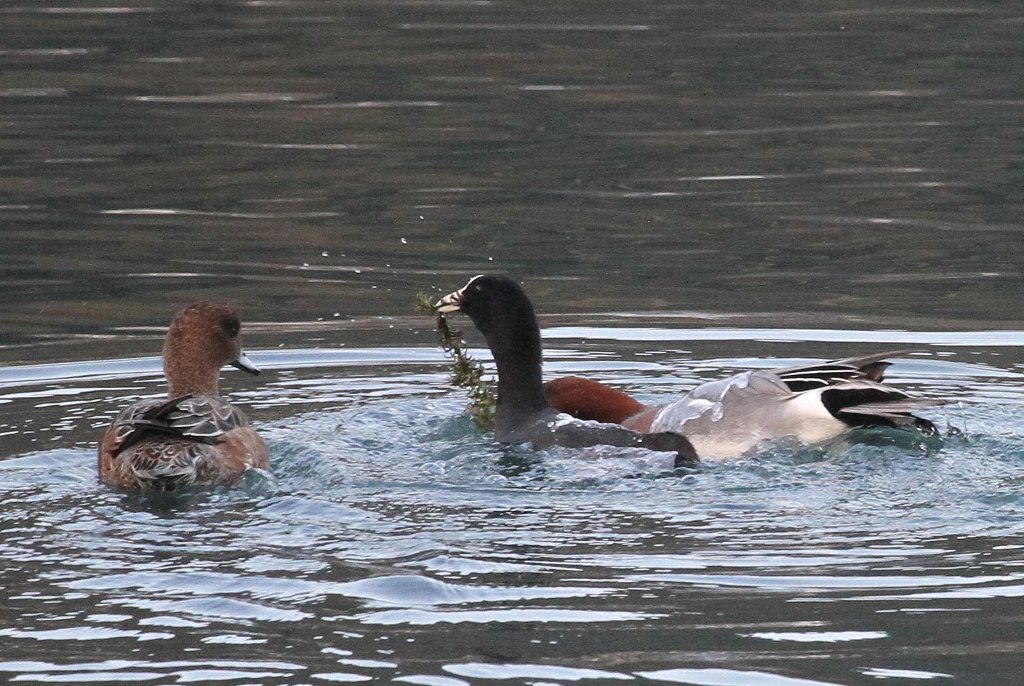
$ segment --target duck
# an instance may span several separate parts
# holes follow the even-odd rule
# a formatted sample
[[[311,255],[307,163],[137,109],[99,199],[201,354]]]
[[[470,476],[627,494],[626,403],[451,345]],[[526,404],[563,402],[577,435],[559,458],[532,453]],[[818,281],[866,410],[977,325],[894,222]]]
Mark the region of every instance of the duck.
[[[435,312],[442,314],[461,312],[468,316],[487,342],[497,369],[497,393],[494,422],[494,434],[498,442],[508,444],[528,444],[538,450],[557,445],[572,448],[599,446],[641,448],[654,451],[675,453],[675,468],[693,466],[697,458],[692,446],[687,438],[678,433],[654,431],[640,432],[616,423],[602,423],[577,419],[557,410],[550,405],[545,395],[542,376],[542,350],[539,326],[532,303],[519,283],[504,274],[476,275],[463,287],[439,299],[434,305]]]
[[[219,375],[222,367],[229,365],[255,376],[261,372],[242,351],[239,338],[241,323],[232,307],[206,302],[195,302],[178,312],[169,327],[162,349],[163,368],[168,388],[167,397],[142,399],[123,409],[101,436],[98,447],[98,472],[101,483],[126,491],[143,492],[175,492],[191,487],[234,486],[248,469],[269,469],[269,448],[241,410],[219,397]]]
[[[806,445],[822,444],[857,428],[880,427],[915,430],[929,436],[938,433],[935,424],[913,412],[946,404],[945,400],[916,397],[884,383],[884,371],[892,364],[890,360],[916,351],[898,350],[857,357],[831,360],[814,364],[744,372],[700,385],[675,402],[648,407],[622,391],[583,377],[565,377],[549,381],[545,387],[546,400],[553,408],[579,418],[614,423],[639,431],[672,431],[686,436],[701,459],[725,459],[745,455],[761,444],[788,437]]]

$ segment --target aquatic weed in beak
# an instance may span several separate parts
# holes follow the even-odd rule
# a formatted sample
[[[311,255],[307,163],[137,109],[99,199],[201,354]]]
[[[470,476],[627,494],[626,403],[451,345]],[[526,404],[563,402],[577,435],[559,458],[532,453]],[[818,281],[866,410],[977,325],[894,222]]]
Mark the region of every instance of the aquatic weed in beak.
[[[450,327],[445,314],[457,310],[457,303],[447,303],[445,298],[435,303],[429,294],[419,293],[416,297],[416,309],[423,313],[436,315],[436,327],[443,352],[452,360],[451,381],[453,385],[466,389],[469,396],[468,412],[479,427],[488,431],[493,429],[496,404],[496,393],[495,382],[484,378],[484,366],[468,354],[461,330]],[[455,305],[450,309],[443,309],[450,305]]]

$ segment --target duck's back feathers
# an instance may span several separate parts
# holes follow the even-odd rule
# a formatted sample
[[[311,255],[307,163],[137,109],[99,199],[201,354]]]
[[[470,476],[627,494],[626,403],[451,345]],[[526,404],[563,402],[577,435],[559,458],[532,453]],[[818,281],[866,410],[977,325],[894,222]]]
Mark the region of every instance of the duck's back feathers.
[[[836,438],[848,429],[877,426],[919,429],[927,433],[935,433],[934,424],[912,413],[919,410],[942,405],[944,401],[915,398],[882,382],[889,358],[905,352],[899,351],[796,367],[742,373],[722,380],[703,384],[681,399],[652,413],[648,412],[627,421],[627,426],[635,426],[649,414],[649,430],[677,430],[691,439],[701,457],[730,457],[748,451],[762,441],[791,436],[808,445]]]
[[[167,400],[153,399],[140,401],[124,409],[101,439],[99,455],[100,477],[104,482],[130,489],[169,491],[192,485],[202,486],[233,483],[248,467],[268,468],[267,447],[240,410],[214,396],[185,395]]]
[[[883,382],[885,370],[893,364],[888,359],[904,356],[913,352],[913,350],[896,350],[865,356],[834,360],[817,364],[780,368],[772,370],[793,392],[798,392],[831,386],[850,380],[865,379],[877,382]]]
[[[140,401],[123,410],[112,426],[116,443],[113,454],[116,455],[138,442],[148,437],[175,437],[198,443],[215,444],[225,434],[240,427],[248,426],[248,419],[241,411],[217,397],[187,394],[166,400],[154,399]]]

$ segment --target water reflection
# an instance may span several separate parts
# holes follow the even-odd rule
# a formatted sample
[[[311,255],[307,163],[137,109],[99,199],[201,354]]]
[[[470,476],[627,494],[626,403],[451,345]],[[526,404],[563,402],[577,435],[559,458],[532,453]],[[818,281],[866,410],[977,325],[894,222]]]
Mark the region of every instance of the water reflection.
[[[344,303],[352,316],[406,313],[414,291],[440,285],[441,275],[499,269],[529,278],[558,275],[580,280],[569,297],[553,285],[536,297],[574,311],[624,309],[639,299],[658,310],[702,305],[711,310],[793,311],[796,292],[802,312],[946,316],[961,322],[1014,320],[1003,303],[1021,281],[1013,243],[1020,220],[1014,146],[1019,140],[1019,93],[1012,91],[1015,16],[1001,8],[764,8],[637,5],[626,19],[614,8],[551,7],[522,14],[492,3],[245,3],[197,11],[159,2],[121,7],[11,7],[2,11],[16,41],[3,49],[8,197],[0,200],[5,219],[9,313],[0,343],[28,343],[53,333],[102,335],[127,319],[123,295],[130,291],[133,320],[156,325],[179,305],[183,294],[245,300],[250,320],[314,319]],[[350,281],[253,280],[305,264],[362,272]],[[238,268],[214,273],[195,268],[214,253],[232,257]],[[131,268],[116,276],[101,267],[127,247]],[[33,353],[51,361],[65,357],[59,347]],[[174,274],[174,284],[155,281],[152,274]],[[936,274],[953,280],[936,293]],[[974,239],[979,230],[992,234],[982,246]],[[622,254],[639,255],[625,271]]]

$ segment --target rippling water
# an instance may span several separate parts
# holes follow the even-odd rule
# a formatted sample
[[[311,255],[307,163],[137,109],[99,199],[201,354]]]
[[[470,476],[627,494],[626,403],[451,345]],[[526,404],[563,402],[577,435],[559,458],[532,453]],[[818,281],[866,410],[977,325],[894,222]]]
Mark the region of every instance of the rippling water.
[[[1024,354],[1021,350],[1024,15],[1014,3],[734,2],[527,3],[502,0],[129,2],[0,5],[0,682],[316,684],[369,681],[446,686],[504,681],[532,684],[624,682],[775,686],[894,683],[1015,684],[1024,670],[1024,490]],[[939,442],[880,432],[816,449],[778,444],[741,459],[673,474],[659,455],[608,451],[531,453],[498,447],[464,415],[464,398],[451,388],[429,319],[411,314],[416,291],[447,292],[484,270],[522,277],[543,318],[547,375],[588,374],[658,403],[733,371],[910,347],[919,351],[890,369],[895,384],[955,402],[929,416],[944,430]],[[249,413],[272,447],[272,474],[252,473],[243,488],[159,501],[120,494],[96,484],[95,437],[124,403],[163,392],[156,353],[171,313],[196,297],[233,302],[242,314],[245,344],[267,372],[257,380],[225,372],[225,392]]]
[[[0,426],[0,432],[25,442],[21,453],[1,462],[0,520],[6,603],[0,671],[13,681],[322,683],[380,680],[425,684],[453,684],[505,679],[551,683],[612,680],[698,684],[847,684],[889,679],[998,683],[1020,665],[1024,453],[1019,412],[1024,364],[1017,351],[951,334],[955,341],[897,363],[890,378],[920,393],[959,401],[934,416],[940,426],[959,430],[935,444],[880,433],[820,449],[775,445],[746,458],[673,475],[657,454],[551,451],[540,455],[497,447],[464,416],[464,398],[448,389],[441,356],[432,349],[260,350],[252,357],[269,371],[255,389],[247,376],[228,374],[231,397],[257,416],[272,448],[274,476],[254,474],[243,489],[158,502],[113,492],[95,482],[93,435],[126,398],[161,392],[155,358],[2,369],[0,403],[24,424]],[[681,356],[658,327],[599,328],[600,336],[574,337],[549,329],[549,374],[585,373],[632,389],[649,401],[671,398],[695,382],[738,369],[804,359]],[[687,329],[717,349],[742,348],[733,339],[787,340],[778,350],[823,345],[816,330]],[[865,348],[851,331],[834,333],[829,344],[846,353]],[[898,332],[900,342],[942,335]],[[642,356],[629,350],[635,340],[647,341]]]

